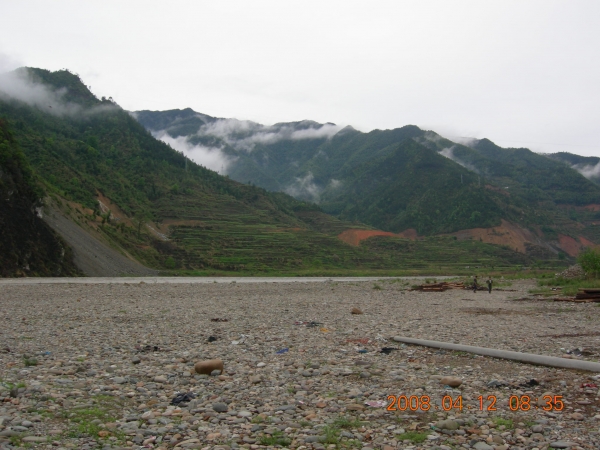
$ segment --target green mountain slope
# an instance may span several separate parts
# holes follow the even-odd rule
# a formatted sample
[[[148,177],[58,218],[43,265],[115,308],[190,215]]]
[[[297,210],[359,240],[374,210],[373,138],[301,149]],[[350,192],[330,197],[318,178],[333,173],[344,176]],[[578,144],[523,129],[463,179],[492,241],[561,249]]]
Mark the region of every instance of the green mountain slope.
[[[563,248],[567,238],[576,240],[578,248],[588,245],[582,238],[600,244],[594,211],[586,208],[600,199],[600,188],[571,167],[561,162],[525,149],[504,149],[485,139],[462,145],[415,126],[407,126],[392,130],[374,130],[366,134],[353,129],[306,121],[266,126],[254,123],[205,116],[188,109],[163,112],[136,112],[137,117],[143,125],[157,135],[176,137],[192,146],[199,145],[220,150],[226,163],[226,172],[234,179],[275,191],[283,191],[297,198],[316,202],[325,211],[345,220],[356,220],[384,230],[396,232],[412,228],[425,235],[454,232],[458,230],[499,226],[504,220],[535,233],[536,243],[556,252]]]
[[[244,134],[239,134],[235,125],[241,123],[232,119],[218,119],[200,114],[188,109],[162,112],[139,111],[136,116],[144,126],[155,132],[161,130],[173,136],[185,136],[191,144],[200,143],[221,147],[234,161],[228,168],[229,175],[239,181],[255,184],[270,190],[286,191],[298,198],[314,200],[326,206],[328,194],[322,196],[323,192],[344,182],[352,184],[355,170],[362,165],[395,152],[399,144],[408,139],[413,140],[448,157],[458,164],[481,176],[485,181],[529,202],[550,201],[557,204],[583,205],[596,202],[600,193],[600,189],[575,170],[558,161],[525,149],[505,149],[484,138],[467,146],[455,143],[432,132],[409,126],[391,130],[375,130],[366,134],[347,128],[323,137],[304,138],[277,134],[283,126],[296,130],[303,123],[315,133],[327,125],[308,121],[276,125],[268,127],[253,123],[244,127]],[[261,139],[261,134],[275,135],[278,139]],[[580,161],[574,164],[592,164],[594,161]],[[180,133],[183,126],[189,134]],[[246,145],[239,146],[242,139]]]
[[[38,185],[26,159],[16,142],[5,121],[0,118],[0,277],[27,276],[55,276],[78,275],[79,273],[74,264],[71,250],[46,224],[40,217],[42,190]]]
[[[391,238],[392,245],[376,245],[377,238],[359,246],[350,245],[336,237],[349,228],[369,229],[365,225],[343,221],[323,213],[318,206],[294,198],[284,193],[269,192],[260,187],[242,184],[196,164],[179,152],[155,138],[130,115],[110,99],[96,99],[77,76],[67,71],[52,72],[31,68],[0,76],[0,113],[14,130],[14,136],[37,175],[56,204],[84,229],[101,237],[117,250],[157,269],[198,273],[264,272],[287,273],[345,273],[349,272],[427,269],[461,271],[466,266],[507,266],[530,263],[531,259],[505,248],[450,238],[439,238],[408,243],[406,239]],[[278,124],[266,129],[257,124],[243,124],[227,134],[195,136],[195,143],[222,145],[224,156],[242,159],[250,144],[259,143],[266,153],[288,138],[295,142],[294,152],[302,157],[302,164],[314,165],[320,149],[335,141],[357,149],[356,161],[369,159],[370,140],[361,143],[349,142],[360,133],[350,129],[340,130],[333,125],[305,121],[292,124]],[[180,131],[172,131],[174,136],[197,128],[199,124],[217,126],[214,118],[184,111],[172,113],[169,117],[155,117],[157,126],[169,123]],[[284,168],[290,165],[289,156],[263,153],[263,160],[245,159],[249,168],[266,174],[276,182],[300,173],[290,169],[285,176],[272,172],[272,167]],[[377,138],[384,144],[394,141],[394,133]],[[332,159],[344,160],[344,151],[340,150]],[[438,256],[439,264],[431,266]]]
[[[564,152],[546,155],[547,157],[565,164],[574,169],[591,181],[597,184],[600,184],[600,157],[586,157]]]

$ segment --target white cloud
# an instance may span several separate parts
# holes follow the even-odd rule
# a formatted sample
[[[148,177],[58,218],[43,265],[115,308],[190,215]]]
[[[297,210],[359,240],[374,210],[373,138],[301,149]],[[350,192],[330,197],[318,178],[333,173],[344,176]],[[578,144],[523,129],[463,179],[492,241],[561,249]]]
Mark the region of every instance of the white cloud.
[[[329,185],[330,188],[335,189],[339,188],[344,183],[340,180],[335,179],[331,179]]]
[[[454,150],[456,146],[453,146],[442,149],[439,153],[443,156],[455,162],[465,168],[469,170],[479,174],[478,169],[474,166],[461,160],[454,155]]]
[[[573,165],[572,168],[576,170],[580,173],[585,177],[589,179],[594,178],[600,178],[600,161],[595,165],[590,164],[586,165],[582,164]]]
[[[310,124],[305,128],[298,129],[294,126],[289,124],[283,125],[264,126],[255,122],[232,119],[218,119],[220,120],[203,125],[196,135],[203,136],[215,136],[223,139],[226,143],[239,150],[248,151],[252,151],[256,144],[272,144],[282,140],[320,139],[333,137],[342,128],[333,124]]]
[[[66,115],[74,117],[84,114],[91,114],[113,108],[115,106],[101,105],[91,108],[85,108],[77,104],[65,101],[63,97],[67,92],[67,88],[54,89],[33,79],[27,69],[23,68],[6,73],[0,75],[0,99],[9,100],[16,100],[37,108],[44,112],[54,115],[61,116]]]
[[[313,201],[313,202],[318,203],[319,202],[322,189],[314,183],[314,175],[309,171],[304,177],[296,177],[293,183],[284,189],[284,192],[296,198]]]
[[[174,138],[169,135],[164,131],[153,133],[156,138],[166,143],[176,150],[180,151],[191,160],[207,168],[215,171],[221,174],[226,174],[229,166],[234,160],[226,156],[220,148],[211,147],[207,147],[200,145],[194,145],[189,142],[186,137],[182,136]]]

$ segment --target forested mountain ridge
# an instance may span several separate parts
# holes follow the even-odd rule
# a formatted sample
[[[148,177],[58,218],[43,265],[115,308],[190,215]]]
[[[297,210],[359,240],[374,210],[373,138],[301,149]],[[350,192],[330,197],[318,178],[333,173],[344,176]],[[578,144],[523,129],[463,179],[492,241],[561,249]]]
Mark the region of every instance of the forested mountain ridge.
[[[122,253],[152,268],[182,273],[230,273],[242,271],[248,273],[344,273],[367,270],[426,270],[434,264],[437,270],[447,267],[464,267],[470,264],[505,266],[531,263],[531,259],[506,248],[445,238],[412,242],[400,238],[372,239],[360,246],[348,244],[336,237],[349,229],[368,230],[368,226],[337,219],[322,212],[318,206],[295,198],[285,193],[269,192],[262,188],[240,183],[201,166],[154,137],[111,99],[97,99],[74,73],[67,71],[50,72],[42,69],[26,68],[0,76],[0,116],[6,120],[32,169],[53,202],[76,223]],[[275,145],[283,135],[298,140],[298,152],[308,150],[301,145],[316,138],[325,143],[333,133],[338,139],[358,133],[350,128],[341,131],[333,124],[322,125],[307,121],[293,124],[277,124],[259,137]],[[238,154],[243,145],[252,145],[254,137],[250,126],[234,130],[239,140],[230,146],[232,155]],[[219,121],[203,116],[202,123]]]
[[[596,224],[599,218],[594,205],[600,203],[600,188],[577,171],[561,162],[525,149],[503,149],[486,139],[460,144],[414,126],[363,133],[351,128],[305,121],[264,126],[257,123],[211,117],[187,109],[168,111],[138,111],[133,115],[157,137],[177,138],[190,155],[198,148],[220,153],[225,173],[238,181],[255,184],[269,190],[286,192],[298,198],[316,202],[325,211],[345,220],[356,220],[386,231],[399,232],[413,228],[421,235],[455,233],[465,229],[499,227],[505,220],[532,232],[552,250],[559,251],[566,240],[570,242],[569,255],[586,245],[600,242],[600,233]],[[298,131],[299,125],[304,127],[301,135]]]
[[[548,157],[557,161],[563,162],[563,163],[576,170],[591,181],[600,185],[600,157],[586,157],[565,152],[560,152],[558,153],[545,155]]]

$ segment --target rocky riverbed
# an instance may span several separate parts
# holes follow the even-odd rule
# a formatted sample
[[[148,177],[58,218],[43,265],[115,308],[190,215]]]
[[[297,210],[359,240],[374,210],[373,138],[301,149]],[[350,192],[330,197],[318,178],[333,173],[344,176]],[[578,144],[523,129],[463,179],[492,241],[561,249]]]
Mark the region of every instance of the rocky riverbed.
[[[0,450],[21,447],[65,449],[128,448],[180,449],[288,448],[323,449],[345,448],[402,449],[600,449],[599,374],[528,365],[462,353],[404,345],[391,338],[401,336],[598,361],[600,357],[599,307],[594,304],[559,303],[533,297],[527,292],[535,286],[532,281],[519,281],[491,293],[455,290],[438,293],[410,292],[411,280],[373,282],[162,284],[145,283],[0,285]],[[223,374],[195,375],[194,363],[215,358],[224,360]]]

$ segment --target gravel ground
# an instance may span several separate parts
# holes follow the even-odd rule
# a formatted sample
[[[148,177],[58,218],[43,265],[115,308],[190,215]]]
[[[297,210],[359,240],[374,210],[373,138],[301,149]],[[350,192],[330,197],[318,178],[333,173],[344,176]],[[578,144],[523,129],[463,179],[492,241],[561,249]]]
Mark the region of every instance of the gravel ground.
[[[34,448],[161,448],[297,448],[456,449],[460,448],[497,449],[600,448],[600,378],[597,374],[534,366],[460,353],[404,345],[392,340],[396,335],[597,361],[600,352],[599,307],[594,304],[570,304],[525,298],[535,283],[522,280],[493,293],[458,290],[435,293],[409,292],[410,280],[354,282],[163,284],[144,283],[0,285],[0,449],[28,446]],[[195,375],[193,363],[212,358],[224,360],[223,375]],[[185,402],[170,404],[176,393],[194,393]],[[352,308],[359,308],[364,314],[351,314]]]

